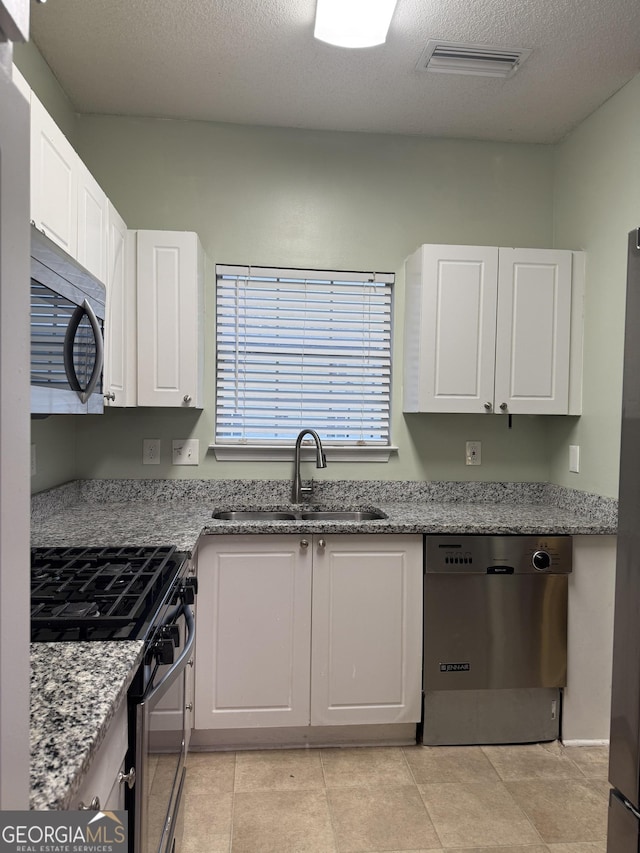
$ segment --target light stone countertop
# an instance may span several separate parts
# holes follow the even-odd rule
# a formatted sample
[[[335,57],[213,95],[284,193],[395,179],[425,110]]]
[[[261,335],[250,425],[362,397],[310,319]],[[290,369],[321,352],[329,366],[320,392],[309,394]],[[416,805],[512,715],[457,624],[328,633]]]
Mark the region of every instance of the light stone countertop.
[[[540,483],[384,483],[376,481],[317,482],[312,505],[344,509],[377,507],[389,517],[385,519],[361,522],[289,521],[228,522],[211,519],[215,511],[243,507],[290,508],[288,481],[175,481],[76,481],[33,498],[32,503],[32,546],[139,545],[175,545],[180,551],[193,551],[199,535],[299,533],[470,534],[608,535],[617,533],[617,506],[614,500]],[[80,785],[137,668],[142,652],[142,642],[91,643],[32,644],[31,709],[31,807],[36,808],[67,808]]]
[[[70,809],[73,796],[79,789],[94,756],[103,741],[115,712],[126,698],[127,691],[142,657],[143,641],[124,641],[118,642],[31,643],[30,769],[30,809]]]

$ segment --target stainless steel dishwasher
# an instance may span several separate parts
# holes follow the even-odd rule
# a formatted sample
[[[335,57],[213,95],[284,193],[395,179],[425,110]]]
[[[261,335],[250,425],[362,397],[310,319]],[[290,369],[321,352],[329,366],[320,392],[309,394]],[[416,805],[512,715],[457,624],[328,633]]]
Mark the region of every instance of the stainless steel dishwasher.
[[[561,689],[566,685],[568,576],[572,568],[572,541],[570,536],[447,536],[426,536],[424,599],[424,645],[422,742],[427,745],[517,743],[555,740],[559,736]]]

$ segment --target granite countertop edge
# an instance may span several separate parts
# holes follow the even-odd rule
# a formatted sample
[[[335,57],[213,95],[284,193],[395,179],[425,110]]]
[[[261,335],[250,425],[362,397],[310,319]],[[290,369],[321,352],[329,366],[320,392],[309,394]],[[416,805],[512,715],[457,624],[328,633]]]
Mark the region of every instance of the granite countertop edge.
[[[73,807],[72,802],[82,784],[94,758],[108,731],[112,720],[123,701],[142,658],[143,641],[124,641],[120,642],[91,642],[31,643],[30,772],[30,808],[37,810],[65,810]]]

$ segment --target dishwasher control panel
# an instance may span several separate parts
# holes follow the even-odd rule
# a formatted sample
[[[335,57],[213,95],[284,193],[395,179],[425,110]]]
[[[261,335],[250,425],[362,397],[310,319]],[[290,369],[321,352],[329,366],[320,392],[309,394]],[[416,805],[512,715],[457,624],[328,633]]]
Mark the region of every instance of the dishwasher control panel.
[[[426,536],[425,563],[425,573],[463,573],[504,575],[511,574],[569,574],[572,570],[572,536],[532,536],[510,535],[489,536],[485,535],[471,536],[444,535],[444,536]]]

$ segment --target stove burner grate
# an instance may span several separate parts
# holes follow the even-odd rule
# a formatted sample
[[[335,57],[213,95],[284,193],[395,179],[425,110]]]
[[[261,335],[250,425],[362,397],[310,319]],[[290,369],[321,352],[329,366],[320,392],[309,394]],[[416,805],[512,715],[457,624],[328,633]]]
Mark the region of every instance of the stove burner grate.
[[[155,612],[177,574],[184,557],[174,546],[145,547],[128,546],[120,548],[32,548],[31,597],[31,617],[32,639],[47,639],[52,632],[76,632],[70,639],[96,639],[111,635],[114,639],[137,638],[141,625]]]

